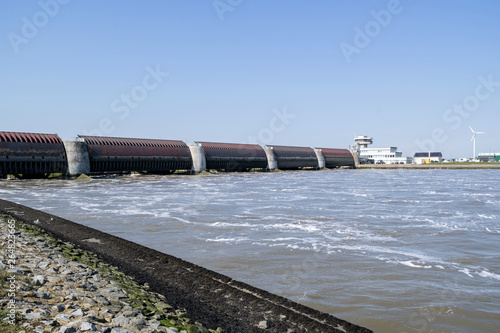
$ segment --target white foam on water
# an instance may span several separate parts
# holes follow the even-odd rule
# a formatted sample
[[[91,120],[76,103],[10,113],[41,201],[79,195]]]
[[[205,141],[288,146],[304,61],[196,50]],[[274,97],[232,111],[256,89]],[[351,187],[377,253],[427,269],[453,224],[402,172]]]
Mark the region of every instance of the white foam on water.
[[[492,215],[480,214],[478,212],[477,216],[484,219],[496,219],[497,217],[496,215]]]
[[[193,221],[183,218],[176,216],[171,216],[168,218],[176,220],[185,224],[187,224],[196,225],[200,223]]]
[[[299,223],[281,223],[279,224],[263,225],[262,228],[265,229],[273,229],[285,231],[288,230],[293,230],[311,232],[316,232],[321,230],[321,229],[314,225],[310,225]]]
[[[437,193],[438,192],[431,190],[427,190],[429,191],[426,191],[422,194],[427,195],[436,195]]]
[[[464,268],[459,270],[458,271],[460,272],[472,278],[473,278],[473,276],[468,268]]]
[[[488,271],[484,270],[478,273],[477,273],[480,277],[487,278],[495,279],[496,280],[500,280],[500,275],[498,274],[492,273]]]
[[[206,225],[208,226],[218,228],[243,228],[241,227],[247,228],[251,228],[256,227],[256,224],[248,223],[244,223],[226,222],[213,222],[215,223],[210,223]]]
[[[413,263],[411,260],[407,260],[409,261],[400,261],[399,263],[403,265],[415,268],[421,268],[428,269],[433,267],[430,265],[421,265]]]
[[[240,243],[247,242],[250,240],[246,237],[240,237],[228,238],[218,237],[216,238],[210,238],[206,239],[206,242],[214,242],[231,244],[235,244]]]

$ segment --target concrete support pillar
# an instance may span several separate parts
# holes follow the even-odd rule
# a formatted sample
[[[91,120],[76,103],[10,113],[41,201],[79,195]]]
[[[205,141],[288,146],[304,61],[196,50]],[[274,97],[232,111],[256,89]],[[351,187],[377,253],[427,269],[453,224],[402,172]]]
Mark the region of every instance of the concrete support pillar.
[[[355,163],[354,168],[358,167],[360,163],[359,161],[359,157],[357,152],[355,151],[351,151],[351,153],[353,156],[354,161]]]
[[[68,168],[67,175],[72,177],[90,173],[90,163],[88,151],[86,143],[82,140],[83,141],[65,141],[63,142],[66,152],[67,159],[68,163]]]
[[[274,153],[273,149],[270,147],[264,146],[263,148],[266,154],[268,161],[268,170],[272,170],[270,171],[277,169],[277,162]]]
[[[324,169],[326,165],[325,158],[323,154],[321,149],[314,149],[315,152],[318,160],[318,169]]]
[[[201,172],[206,170],[206,160],[204,151],[200,144],[195,143],[190,145],[189,144],[189,148],[192,156],[193,164],[192,172],[195,173],[201,173]]]

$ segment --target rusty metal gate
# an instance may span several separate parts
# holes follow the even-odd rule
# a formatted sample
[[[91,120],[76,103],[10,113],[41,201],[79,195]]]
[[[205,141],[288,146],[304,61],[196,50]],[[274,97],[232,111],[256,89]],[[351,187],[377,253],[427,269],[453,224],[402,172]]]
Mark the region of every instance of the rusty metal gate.
[[[299,169],[306,168],[318,168],[318,159],[315,152],[312,148],[308,147],[280,146],[266,146],[272,149],[276,160],[278,169],[285,170]]]
[[[24,133],[18,132],[0,132],[0,176],[5,177],[10,174],[19,176],[25,178],[33,178],[47,176],[51,174],[58,173],[66,174],[67,164],[65,151],[63,143],[59,136],[55,134]]]
[[[206,169],[209,170],[242,171],[254,169],[263,169],[267,168],[267,158],[264,150],[261,146],[254,144],[239,144],[225,143],[203,142],[195,142],[200,144],[205,153],[206,165]]]
[[[355,166],[354,158],[349,150],[345,149],[320,148],[319,148],[315,148],[321,150],[325,159],[325,168],[335,168],[344,166],[353,167]]]
[[[78,136],[84,139],[88,149],[91,173],[121,173],[134,171],[154,173],[170,173],[177,170],[191,170],[192,166],[192,160],[189,148],[184,142],[175,140],[160,140],[87,136]]]

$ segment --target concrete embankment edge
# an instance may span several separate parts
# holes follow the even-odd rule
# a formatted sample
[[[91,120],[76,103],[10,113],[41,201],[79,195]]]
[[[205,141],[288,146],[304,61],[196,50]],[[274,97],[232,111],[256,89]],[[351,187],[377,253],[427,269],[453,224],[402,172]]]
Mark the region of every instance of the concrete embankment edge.
[[[187,309],[188,317],[210,328],[220,327],[226,332],[356,332],[363,333],[372,331],[344,321],[333,316],[296,303],[284,298],[235,280],[223,275],[177,258],[117,237],[47,213],[8,201],[0,199],[0,211],[28,224],[34,225],[65,242],[70,242],[81,249],[95,253],[102,260],[117,267],[124,273],[134,278],[140,283],[148,283],[153,291],[165,295],[169,303],[175,307]]]

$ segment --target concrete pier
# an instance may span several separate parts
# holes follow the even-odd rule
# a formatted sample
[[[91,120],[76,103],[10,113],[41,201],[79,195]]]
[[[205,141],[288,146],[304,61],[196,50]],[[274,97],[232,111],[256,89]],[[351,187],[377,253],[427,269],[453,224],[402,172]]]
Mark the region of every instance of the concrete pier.
[[[323,154],[321,149],[319,149],[315,148],[314,150],[316,154],[318,161],[318,169],[324,169],[326,164],[325,162],[325,158]]]
[[[63,142],[67,157],[68,165],[67,175],[72,177],[76,177],[83,174],[90,174],[90,163],[88,151],[87,146],[83,139],[78,139],[75,141],[65,141]]]
[[[188,145],[188,146],[190,150],[193,162],[193,166],[192,171],[194,173],[201,173],[201,172],[206,170],[206,160],[204,151],[200,144],[194,143],[195,144]]]
[[[354,167],[357,168],[360,164],[359,160],[359,156],[358,156],[357,152],[353,151],[351,153],[353,157],[355,163]]]
[[[273,170],[277,169],[277,162],[274,153],[273,149],[270,147],[264,146],[263,148],[266,154],[268,161],[268,170],[272,171]]]

